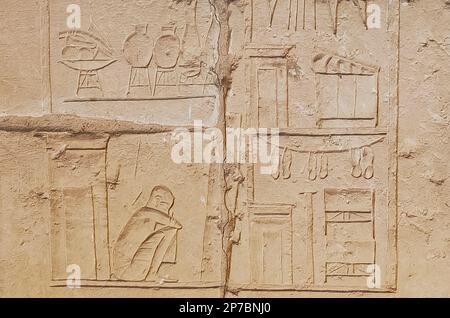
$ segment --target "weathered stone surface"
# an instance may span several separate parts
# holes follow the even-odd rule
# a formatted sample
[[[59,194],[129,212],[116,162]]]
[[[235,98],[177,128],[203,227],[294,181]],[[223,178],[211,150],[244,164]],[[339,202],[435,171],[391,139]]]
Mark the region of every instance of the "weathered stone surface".
[[[79,1],[75,8],[70,0],[41,0],[24,4],[6,0],[0,11],[2,22],[0,92],[0,296],[166,296],[170,297],[279,296],[449,296],[449,206],[448,169],[449,149],[448,91],[450,50],[448,40],[450,11],[446,1],[315,1],[211,0]],[[191,162],[178,163],[173,159],[174,133],[182,130],[196,145],[200,131],[193,125],[196,120],[225,134],[226,128],[279,128],[279,167],[270,174],[261,173],[261,163],[200,162],[194,153]],[[81,288],[66,288],[73,278],[79,268]],[[81,24],[73,29],[79,7]],[[228,147],[232,141],[229,136],[219,141]]]

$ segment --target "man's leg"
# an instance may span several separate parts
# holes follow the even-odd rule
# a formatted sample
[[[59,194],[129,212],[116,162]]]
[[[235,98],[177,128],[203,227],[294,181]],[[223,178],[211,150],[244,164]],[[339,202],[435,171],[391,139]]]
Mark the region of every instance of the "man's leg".
[[[164,230],[164,236],[157,248],[154,255],[151,265],[148,277],[152,280],[158,277],[157,274],[167,252],[172,245],[176,236],[178,230],[176,229]]]

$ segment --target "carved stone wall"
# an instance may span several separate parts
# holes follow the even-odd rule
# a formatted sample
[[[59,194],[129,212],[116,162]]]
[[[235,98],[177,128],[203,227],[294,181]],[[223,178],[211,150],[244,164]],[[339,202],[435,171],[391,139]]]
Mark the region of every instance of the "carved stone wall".
[[[264,296],[449,296],[448,277],[450,242],[448,115],[450,48],[448,39],[450,8],[446,1],[354,0],[213,0],[77,1],[82,24],[77,29],[69,28],[72,0],[41,0],[25,4],[4,0],[0,15],[3,22],[0,49],[2,71],[0,75],[0,296],[192,296],[196,297]],[[226,128],[276,128],[279,132],[279,164],[272,174],[262,174],[260,163],[194,162],[177,163],[173,160],[174,134],[180,127],[196,142],[195,121],[201,121],[205,128],[217,128],[224,134],[223,147],[230,143]],[[66,288],[73,264],[79,267],[81,288]],[[374,13],[379,25],[371,25]]]

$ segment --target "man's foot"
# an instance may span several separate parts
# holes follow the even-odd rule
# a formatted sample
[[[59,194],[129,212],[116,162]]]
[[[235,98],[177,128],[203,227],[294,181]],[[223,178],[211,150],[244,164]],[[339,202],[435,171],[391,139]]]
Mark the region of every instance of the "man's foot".
[[[176,283],[180,280],[173,278],[169,277],[168,275],[162,276],[155,274],[157,275],[149,275],[147,279],[147,281],[154,282],[156,282],[160,284],[167,283]]]

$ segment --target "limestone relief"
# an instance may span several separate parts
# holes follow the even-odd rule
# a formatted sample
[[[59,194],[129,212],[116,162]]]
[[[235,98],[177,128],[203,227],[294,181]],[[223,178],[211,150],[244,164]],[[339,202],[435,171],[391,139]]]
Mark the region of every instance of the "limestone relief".
[[[71,0],[43,0],[39,2],[39,17],[34,39],[38,54],[32,67],[39,67],[38,96],[26,107],[10,113],[8,98],[1,105],[0,132],[0,206],[15,223],[28,222],[28,212],[38,230],[5,228],[4,246],[42,246],[39,258],[20,256],[19,264],[32,263],[40,269],[39,292],[49,295],[64,295],[70,266],[76,265],[80,270],[79,284],[93,295],[146,293],[152,297],[185,295],[233,297],[323,294],[327,296],[380,293],[394,296],[406,275],[399,268],[399,137],[399,0],[218,0],[78,1],[81,23],[75,28],[67,21]],[[380,11],[380,28],[374,27],[372,7]],[[420,146],[402,154],[404,160],[414,158]],[[14,252],[7,252],[0,260],[16,260]],[[26,241],[15,237],[32,233],[37,238]],[[412,222],[429,216],[409,216],[402,222]],[[444,155],[422,160],[427,166]],[[434,191],[446,182],[444,172]],[[429,236],[427,228],[416,226]],[[8,88],[1,96],[13,93]],[[13,219],[16,210],[21,220]],[[0,76],[0,84],[9,82]]]
[[[213,8],[207,0],[198,0],[187,2],[166,1],[151,4],[141,9],[138,5],[129,3],[125,15],[119,17],[114,15],[114,10],[104,10],[105,3],[92,4],[88,1],[81,2],[81,7],[85,7],[90,23],[83,24],[80,29],[68,30],[64,24],[65,10],[61,11],[67,4],[50,0],[50,10],[63,14],[50,21],[50,49],[53,55],[64,68],[55,65],[52,69],[52,85],[53,91],[52,110],[57,113],[68,113],[91,117],[110,118],[114,119],[118,116],[124,119],[150,123],[170,123],[164,114],[167,107],[177,110],[173,115],[179,125],[184,125],[198,117],[213,124],[217,122],[216,114],[217,110],[218,79],[216,74],[218,25]],[[74,78],[75,88],[69,86],[69,81],[62,83],[59,79],[73,76],[71,70],[77,71],[77,78]],[[105,14],[110,14],[108,23],[98,23],[99,16],[105,17]],[[124,111],[125,105],[134,105],[135,112],[131,113]],[[149,11],[146,15],[139,14],[140,10]]]
[[[325,1],[273,1],[263,2],[249,1],[243,10],[253,17],[247,21],[247,42],[242,43],[241,57],[230,90],[236,89],[236,101],[227,106],[224,124],[232,128],[277,128],[280,132],[279,150],[278,166],[270,175],[260,174],[257,163],[224,164],[223,172],[212,164],[179,165],[171,162],[169,134],[107,136],[102,139],[77,140],[77,136],[48,135],[61,141],[50,145],[49,172],[55,185],[52,198],[54,279],[63,278],[63,269],[71,262],[86,262],[85,283],[91,286],[155,287],[162,286],[199,288],[215,286],[225,292],[269,290],[367,290],[366,281],[373,273],[367,270],[376,266],[383,274],[375,286],[382,291],[395,291],[396,259],[394,187],[387,168],[395,166],[395,159],[391,157],[396,131],[389,118],[395,109],[395,101],[388,88],[396,85],[396,61],[380,54],[376,59],[368,59],[373,44],[364,42],[364,33],[358,33],[351,47],[360,51],[359,55],[341,48],[336,33],[341,10],[355,7],[364,21],[364,4],[356,1],[327,2],[333,22],[326,38],[318,30],[320,11]],[[121,118],[111,107],[118,102],[131,109],[141,102],[151,105],[148,114],[157,113],[162,101],[168,102],[163,122],[172,118],[168,111],[172,104],[178,106],[189,100],[189,112],[176,113],[173,123],[195,119],[192,109],[210,97],[218,102],[216,60],[219,39],[213,36],[216,24],[216,8],[201,1],[192,1],[168,7],[151,5],[153,12],[183,12],[183,22],[156,23],[144,18],[129,31],[101,33],[92,20],[88,30],[59,31],[59,38],[64,44],[58,65],[79,72],[75,99],[70,97],[68,87],[54,90],[64,98],[63,104],[93,105]],[[72,160],[97,177],[92,180],[81,178],[79,182],[59,173]],[[267,26],[281,37],[265,38],[257,23],[267,12]],[[102,81],[108,70],[120,75],[113,82]],[[85,215],[78,213],[77,197],[85,198]],[[387,42],[387,54],[395,52],[397,43]],[[76,247],[77,236],[87,241],[82,250]],[[195,180],[197,186],[189,191],[181,189]],[[306,38],[315,45],[305,45]],[[121,85],[113,90],[107,85]],[[382,34],[379,41],[387,41]]]

